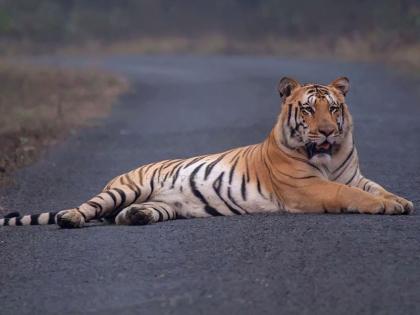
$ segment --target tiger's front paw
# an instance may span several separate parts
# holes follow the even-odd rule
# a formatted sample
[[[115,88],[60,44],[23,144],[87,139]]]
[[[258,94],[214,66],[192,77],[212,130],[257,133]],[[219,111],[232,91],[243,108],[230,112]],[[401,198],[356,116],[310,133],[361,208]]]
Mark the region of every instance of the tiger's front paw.
[[[394,215],[407,214],[407,213],[403,205],[393,200],[388,199],[384,199],[383,201],[384,207],[384,213],[387,214]]]
[[[414,213],[414,206],[412,202],[396,195],[390,194],[386,196],[385,197],[386,200],[390,200],[394,202],[396,202],[402,205],[404,209],[404,214],[410,214]]]
[[[57,215],[57,224],[62,228],[79,228],[83,226],[85,224],[85,220],[83,216],[79,210],[75,209],[69,209],[71,210],[66,210],[60,211]]]
[[[407,212],[406,211],[403,205],[393,200],[388,199],[380,197],[371,200],[371,201],[361,209],[360,213],[377,214],[384,214],[393,215],[404,214]]]

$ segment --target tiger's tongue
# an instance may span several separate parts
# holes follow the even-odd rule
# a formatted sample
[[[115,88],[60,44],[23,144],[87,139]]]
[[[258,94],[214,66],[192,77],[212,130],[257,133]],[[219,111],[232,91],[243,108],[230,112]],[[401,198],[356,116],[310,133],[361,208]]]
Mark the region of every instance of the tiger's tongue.
[[[329,144],[331,143],[325,142],[319,145],[317,145],[317,148],[325,149],[329,149],[331,145]]]

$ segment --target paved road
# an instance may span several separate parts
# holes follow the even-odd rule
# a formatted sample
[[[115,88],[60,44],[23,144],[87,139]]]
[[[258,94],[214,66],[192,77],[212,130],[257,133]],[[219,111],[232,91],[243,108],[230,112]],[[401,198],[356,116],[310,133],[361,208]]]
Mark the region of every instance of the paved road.
[[[415,314],[420,312],[420,216],[314,215],[257,215],[250,216],[173,221],[144,227],[99,226],[75,230],[61,230],[54,226],[11,228],[0,228],[0,314],[6,314],[150,314],[330,314]],[[248,57],[117,56],[100,60],[81,59],[50,61],[76,67],[91,63],[130,76],[134,92],[125,96],[109,118],[52,149],[40,162],[18,173],[18,186],[1,192],[4,205],[27,212],[73,207],[98,192],[107,180],[120,173],[150,161],[208,153],[259,141],[268,133],[276,117],[280,105],[274,85],[282,75],[292,75],[303,81],[328,82],[340,75],[347,75],[353,83],[348,100],[356,121],[356,136],[364,172],[393,191],[413,200],[420,210],[420,113],[418,89],[419,83],[380,66]]]

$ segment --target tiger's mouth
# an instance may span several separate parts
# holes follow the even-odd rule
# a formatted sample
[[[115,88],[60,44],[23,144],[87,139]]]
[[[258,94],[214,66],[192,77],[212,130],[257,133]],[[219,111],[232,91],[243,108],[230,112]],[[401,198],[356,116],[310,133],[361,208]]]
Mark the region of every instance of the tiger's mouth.
[[[331,156],[332,154],[332,144],[326,140],[326,141],[322,142],[324,143],[318,144],[314,142],[313,142],[306,144],[306,149],[308,156],[309,159],[318,154],[327,154]]]

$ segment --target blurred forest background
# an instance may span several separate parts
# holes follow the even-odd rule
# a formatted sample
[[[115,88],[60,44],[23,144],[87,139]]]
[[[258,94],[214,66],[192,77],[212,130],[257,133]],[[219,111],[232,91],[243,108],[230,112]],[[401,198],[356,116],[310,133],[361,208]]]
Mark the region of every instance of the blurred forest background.
[[[301,54],[305,56],[334,54],[339,57],[361,59],[377,57],[415,64],[419,63],[420,19],[420,0],[356,0],[352,1],[320,0],[225,0],[221,1],[189,0],[0,0],[0,36],[2,50],[49,51],[64,47],[99,49],[133,52],[182,52],[227,53]]]
[[[92,118],[104,116],[119,94],[127,90],[128,86],[125,80],[114,75],[90,70],[74,72],[67,69],[41,68],[9,60],[21,55],[64,53],[92,53],[96,55],[107,53],[173,53],[264,54],[282,56],[329,58],[385,62],[404,67],[415,73],[420,69],[420,0],[359,0],[349,1],[325,0],[226,0],[220,1],[192,0],[0,0],[0,182],[12,171],[33,161],[43,147],[58,140]]]

